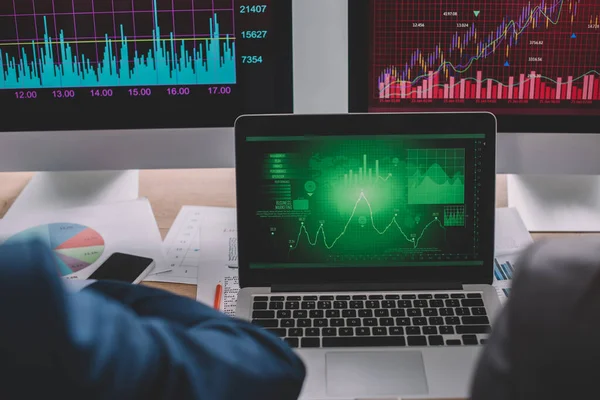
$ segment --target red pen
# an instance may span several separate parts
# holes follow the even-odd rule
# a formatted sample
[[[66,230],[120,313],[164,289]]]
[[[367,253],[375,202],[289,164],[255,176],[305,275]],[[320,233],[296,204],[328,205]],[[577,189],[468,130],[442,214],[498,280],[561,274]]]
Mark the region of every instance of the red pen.
[[[216,310],[220,310],[221,306],[221,302],[222,292],[223,289],[221,283],[218,283],[216,287],[214,302],[214,307]]]

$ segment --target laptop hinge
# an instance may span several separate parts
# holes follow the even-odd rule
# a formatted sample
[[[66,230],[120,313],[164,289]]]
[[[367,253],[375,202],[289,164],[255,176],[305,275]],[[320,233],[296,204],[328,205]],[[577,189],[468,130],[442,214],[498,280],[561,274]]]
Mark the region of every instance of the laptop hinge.
[[[426,290],[462,290],[462,284],[459,282],[419,282],[412,283],[338,283],[316,284],[275,284],[271,286],[271,292],[334,292],[357,291],[387,291]]]

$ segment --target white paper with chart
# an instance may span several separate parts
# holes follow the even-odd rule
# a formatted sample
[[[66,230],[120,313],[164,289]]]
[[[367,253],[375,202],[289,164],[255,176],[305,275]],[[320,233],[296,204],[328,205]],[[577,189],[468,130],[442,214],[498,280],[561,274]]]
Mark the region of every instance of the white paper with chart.
[[[200,268],[205,274],[226,276],[225,272],[233,270],[237,276],[237,232],[236,209],[230,208],[189,206],[184,206],[180,211],[165,240],[167,263],[171,271],[159,274],[152,274],[145,280],[150,281],[194,284],[198,282]],[[219,271],[223,271],[222,275]]]

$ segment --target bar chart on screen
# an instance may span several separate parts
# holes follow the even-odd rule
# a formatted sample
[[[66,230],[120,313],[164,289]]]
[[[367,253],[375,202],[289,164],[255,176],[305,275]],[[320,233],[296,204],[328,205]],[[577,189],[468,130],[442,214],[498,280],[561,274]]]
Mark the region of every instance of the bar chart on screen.
[[[429,103],[432,107],[453,105],[486,105],[490,108],[545,107],[549,109],[572,104],[595,106],[600,99],[600,56],[597,50],[600,45],[600,3],[590,0],[551,0],[488,2],[465,0],[459,2],[374,0],[372,4],[373,21],[372,36],[371,106],[403,107],[408,104]]]

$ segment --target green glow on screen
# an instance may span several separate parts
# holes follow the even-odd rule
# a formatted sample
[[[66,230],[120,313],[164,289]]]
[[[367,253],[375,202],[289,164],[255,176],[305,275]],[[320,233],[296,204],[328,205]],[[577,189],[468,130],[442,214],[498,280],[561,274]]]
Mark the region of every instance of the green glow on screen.
[[[475,160],[476,151],[471,151],[481,139],[481,135],[454,135],[450,138],[438,134],[434,140],[417,140],[425,137],[413,135],[410,139],[386,136],[378,140],[334,137],[324,140],[274,140],[264,154],[258,199],[257,221],[266,231],[266,246],[261,253],[267,258],[272,253],[272,259],[264,259],[264,266],[270,261],[293,263],[341,263],[422,261],[435,262],[477,259],[473,244],[454,245],[462,235],[472,238],[475,224],[469,218],[469,207],[465,188],[466,170]]]

